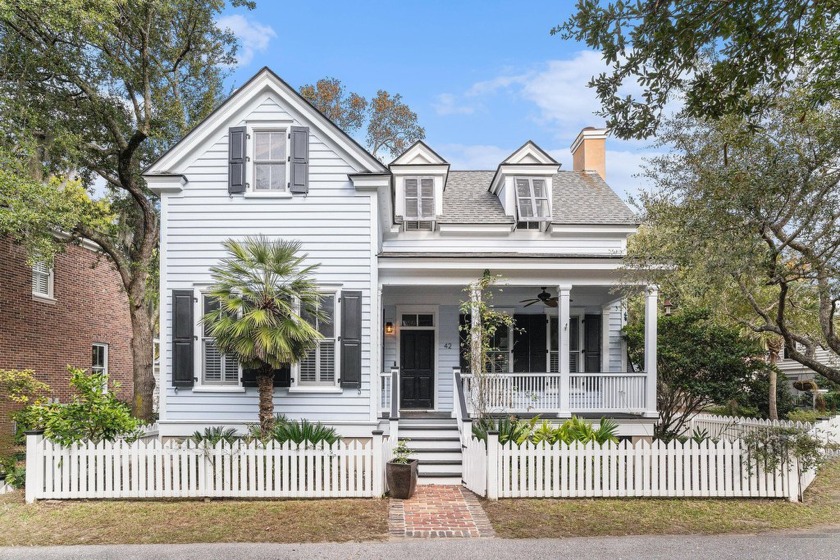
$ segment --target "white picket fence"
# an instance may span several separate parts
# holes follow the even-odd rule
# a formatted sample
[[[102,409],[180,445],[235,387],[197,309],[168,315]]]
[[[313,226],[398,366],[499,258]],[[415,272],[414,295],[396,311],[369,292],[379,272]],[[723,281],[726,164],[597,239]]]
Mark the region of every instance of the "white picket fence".
[[[795,463],[771,472],[752,462],[740,440],[729,440],[680,443],[675,440],[669,443],[640,441],[633,445],[626,441],[616,444],[546,444],[500,445],[496,434],[490,434],[486,447],[483,441],[473,440],[463,450],[465,484],[472,491],[489,499],[526,497],[535,498],[553,497],[572,498],[595,497],[718,497],[787,498],[795,502],[813,478],[809,473],[802,477]]]
[[[808,431],[814,430],[814,424],[803,422],[797,422],[782,420],[770,420],[740,417],[721,416],[706,414],[697,414],[687,423],[685,435],[690,436],[694,430],[705,431],[709,437],[716,439],[721,438],[736,439],[756,430],[771,428],[796,428]]]
[[[35,434],[27,436],[26,500],[30,503],[38,499],[179,498],[225,497],[230,498],[332,498],[381,496],[384,492],[383,470],[383,451],[386,447],[381,432],[375,432],[372,439],[340,441],[334,444],[303,445],[236,441],[232,443],[221,442],[215,445],[197,444],[190,440],[180,443],[156,440],[127,443],[123,441],[75,444],[64,448]]]

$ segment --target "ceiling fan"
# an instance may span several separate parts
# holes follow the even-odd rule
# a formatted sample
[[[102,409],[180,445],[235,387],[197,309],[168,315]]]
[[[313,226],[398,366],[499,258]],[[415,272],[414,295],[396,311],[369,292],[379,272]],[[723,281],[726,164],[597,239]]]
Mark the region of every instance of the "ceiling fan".
[[[546,287],[542,287],[542,291],[534,298],[526,299],[519,302],[527,304],[523,307],[527,307],[540,302],[544,304],[549,307],[553,308],[557,307],[558,303],[558,297],[553,297],[546,291]]]

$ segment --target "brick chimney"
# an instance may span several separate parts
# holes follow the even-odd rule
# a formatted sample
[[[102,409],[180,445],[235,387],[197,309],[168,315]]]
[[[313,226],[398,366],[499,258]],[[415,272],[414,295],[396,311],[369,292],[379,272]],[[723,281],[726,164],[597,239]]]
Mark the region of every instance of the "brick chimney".
[[[599,129],[592,127],[585,127],[578,135],[571,146],[571,150],[573,157],[573,171],[593,171],[598,173],[602,179],[606,180],[605,162],[605,142],[607,134],[607,129]]]

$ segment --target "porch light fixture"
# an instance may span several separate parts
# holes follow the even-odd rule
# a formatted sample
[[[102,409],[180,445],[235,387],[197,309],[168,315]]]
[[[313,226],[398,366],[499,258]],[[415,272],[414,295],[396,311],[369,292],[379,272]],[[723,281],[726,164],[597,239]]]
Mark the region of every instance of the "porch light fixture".
[[[672,314],[672,310],[675,306],[674,305],[671,301],[670,299],[665,299],[663,303],[664,311],[665,316],[669,316]]]
[[[389,335],[394,333],[394,327],[393,322],[389,321],[385,323],[385,334]]]

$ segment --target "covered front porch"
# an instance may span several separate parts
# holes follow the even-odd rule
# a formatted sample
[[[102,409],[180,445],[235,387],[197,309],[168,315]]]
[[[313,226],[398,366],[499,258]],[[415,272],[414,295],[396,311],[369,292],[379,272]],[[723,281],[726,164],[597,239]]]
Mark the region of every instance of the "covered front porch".
[[[463,326],[473,320],[468,312],[471,295],[465,288],[470,282],[446,284],[413,280],[384,284],[380,290],[382,338],[378,395],[380,418],[411,414],[458,415],[459,410],[472,415],[482,394],[486,412],[497,415],[516,414],[522,416],[538,414],[546,418],[589,417],[648,418],[656,417],[656,324],[657,290],[648,288],[646,302],[646,364],[655,364],[646,371],[638,371],[629,362],[621,331],[627,315],[613,274],[600,274],[600,278],[569,278],[564,282],[509,277],[506,273],[493,291],[492,307],[513,317],[514,328],[500,332],[492,342],[495,349],[490,370],[478,376],[471,373],[463,350],[469,346]]]

